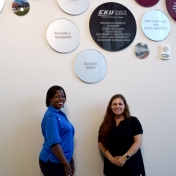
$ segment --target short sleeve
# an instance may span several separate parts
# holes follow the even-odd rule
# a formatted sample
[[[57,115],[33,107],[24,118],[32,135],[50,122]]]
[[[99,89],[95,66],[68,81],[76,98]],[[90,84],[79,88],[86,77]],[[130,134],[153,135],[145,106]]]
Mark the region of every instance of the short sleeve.
[[[50,119],[47,119],[45,126],[45,130],[46,138],[47,141],[46,141],[49,147],[50,147],[54,144],[61,143],[61,139],[59,133],[59,125],[57,120],[52,118],[48,118]]]
[[[143,134],[143,131],[142,126],[140,122],[136,117],[132,117],[131,125],[132,129],[132,135],[134,136],[139,134]]]

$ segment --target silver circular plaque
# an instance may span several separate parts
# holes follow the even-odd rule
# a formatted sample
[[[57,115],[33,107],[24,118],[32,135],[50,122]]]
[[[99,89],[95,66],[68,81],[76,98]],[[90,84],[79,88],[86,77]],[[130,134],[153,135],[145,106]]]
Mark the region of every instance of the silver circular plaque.
[[[89,0],[57,0],[58,3],[61,9],[65,12],[71,15],[77,15],[81,14],[86,11],[89,6],[89,2],[90,4]]]
[[[1,12],[4,6],[4,0],[0,0],[0,12]]]
[[[30,6],[28,2],[26,1],[28,0],[15,0],[12,4],[12,9],[15,14],[19,16],[23,16],[27,14],[29,12],[30,8]]]
[[[80,33],[78,27],[71,21],[67,19],[58,19],[51,23],[47,30],[46,35],[47,40],[50,46],[56,51],[62,53],[67,53],[71,52],[77,48],[80,42]]]
[[[168,18],[162,11],[158,10],[150,10],[143,16],[142,21],[142,29],[145,35],[150,39],[154,41],[161,41],[163,40],[169,35],[170,31],[170,22]]]
[[[136,44],[135,48],[135,52],[136,56],[140,59],[144,59],[144,58],[148,57],[149,53],[149,49],[147,44],[145,43],[139,42],[141,43]]]
[[[87,49],[78,54],[74,63],[74,68],[75,72],[79,79],[80,79],[84,82],[92,84],[92,83],[96,83],[103,79],[106,74],[107,66],[106,60],[105,59],[103,55],[99,52],[95,50],[89,49]]]

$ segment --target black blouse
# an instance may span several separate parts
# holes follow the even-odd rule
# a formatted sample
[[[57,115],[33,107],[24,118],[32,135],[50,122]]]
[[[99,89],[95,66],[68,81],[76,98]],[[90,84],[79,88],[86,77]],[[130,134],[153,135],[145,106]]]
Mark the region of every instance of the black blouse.
[[[113,156],[121,156],[125,154],[129,149],[132,145],[134,143],[133,136],[140,134],[144,134],[143,133],[142,127],[139,121],[136,117],[131,117],[131,120],[129,121],[124,120],[120,122],[118,126],[113,128],[108,137],[107,145],[108,149],[112,155]],[[104,159],[104,174],[106,175],[125,176],[130,176],[135,174],[144,176],[145,175],[145,171],[142,157],[140,148],[130,159],[126,161],[123,167],[120,167],[111,163],[105,156]]]

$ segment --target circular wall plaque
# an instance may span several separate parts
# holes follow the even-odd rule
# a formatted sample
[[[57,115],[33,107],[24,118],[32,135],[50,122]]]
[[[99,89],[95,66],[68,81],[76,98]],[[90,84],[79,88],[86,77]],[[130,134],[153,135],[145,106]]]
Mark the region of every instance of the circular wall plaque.
[[[89,49],[87,49],[78,54],[74,63],[74,68],[75,72],[79,79],[80,79],[84,82],[89,83],[96,83],[103,79],[106,74],[107,66],[107,64],[105,59],[103,55],[99,52],[95,50]]]
[[[140,59],[142,59],[146,58],[149,54],[149,49],[147,44],[141,42],[137,44],[136,44],[135,48],[135,52],[136,56]]]
[[[30,7],[29,3],[25,0],[15,0],[12,4],[12,9],[15,14],[19,16],[23,16],[27,14],[29,12],[30,8]]]
[[[169,35],[170,29],[170,23],[168,18],[162,11],[158,10],[150,10],[143,16],[142,21],[142,29],[145,35],[150,39],[154,41],[159,41],[163,40]]]
[[[166,0],[166,6],[169,13],[172,18],[176,21],[176,0]]]
[[[65,12],[71,15],[77,15],[81,14],[86,11],[89,6],[89,2],[90,4],[89,0],[57,0],[58,3],[61,9]]]
[[[124,49],[128,47],[133,41],[135,37],[137,28],[135,19],[132,13],[124,6],[118,3],[115,3],[111,2],[109,3],[105,3],[97,7],[92,14],[90,18],[89,27],[91,35],[94,41],[101,47],[106,50],[111,51],[119,51]]]
[[[135,0],[136,2],[142,6],[146,7],[150,7],[153,6],[159,2],[159,0]]]
[[[78,27],[71,21],[67,19],[58,19],[51,23],[47,30],[46,35],[47,40],[50,46],[56,51],[62,53],[67,53],[71,52],[77,48],[80,42],[80,33]]]
[[[1,12],[4,6],[4,0],[0,0],[0,12]]]

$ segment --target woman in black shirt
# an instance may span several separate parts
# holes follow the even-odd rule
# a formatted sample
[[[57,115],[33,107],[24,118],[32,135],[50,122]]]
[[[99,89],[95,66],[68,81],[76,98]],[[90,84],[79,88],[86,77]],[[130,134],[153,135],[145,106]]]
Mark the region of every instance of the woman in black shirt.
[[[109,102],[105,116],[103,121],[100,127],[99,134],[99,147],[104,156],[104,174],[108,176],[141,176],[139,175],[145,176],[145,171],[142,157],[140,147],[142,143],[143,132],[142,127],[138,119],[135,117],[130,116],[129,108],[127,103],[125,99],[122,95],[118,94],[113,96]]]

